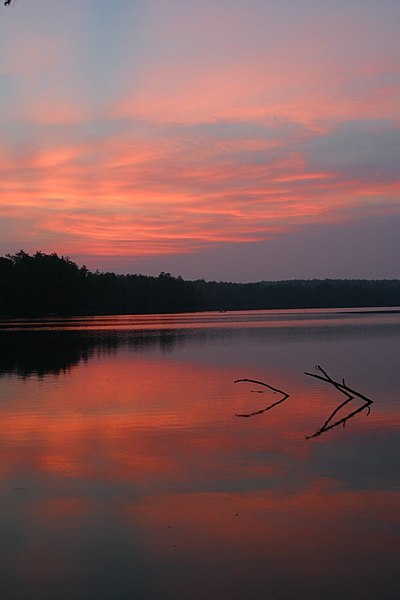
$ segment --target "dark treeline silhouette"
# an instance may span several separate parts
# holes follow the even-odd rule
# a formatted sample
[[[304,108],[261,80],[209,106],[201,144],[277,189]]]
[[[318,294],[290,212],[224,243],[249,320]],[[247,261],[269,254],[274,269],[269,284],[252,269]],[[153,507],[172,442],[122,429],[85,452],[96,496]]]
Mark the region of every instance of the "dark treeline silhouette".
[[[109,272],[92,272],[84,266],[80,267],[67,257],[39,252],[30,255],[22,250],[16,254],[0,257],[0,317],[29,317],[51,315],[119,314],[164,313],[215,310],[241,310],[295,308],[324,308],[388,306],[400,306],[400,280],[301,280],[248,283],[208,282],[204,280],[187,281],[163,272],[157,277],[132,274],[122,275]]]
[[[296,280],[252,283],[245,284],[237,283],[209,282],[200,282],[205,300],[205,308],[211,310],[239,310],[272,309],[309,308],[344,308],[400,306],[400,280],[355,280],[328,279],[320,280]]]
[[[91,272],[85,266],[79,267],[68,258],[52,254],[37,252],[31,256],[22,250],[16,254],[0,257],[0,315],[4,317],[58,315],[151,313],[164,312],[180,312],[201,310],[204,304],[199,286],[192,282],[185,281],[180,277],[173,277],[167,273],[162,273],[157,277],[138,275],[119,275],[108,272]]]

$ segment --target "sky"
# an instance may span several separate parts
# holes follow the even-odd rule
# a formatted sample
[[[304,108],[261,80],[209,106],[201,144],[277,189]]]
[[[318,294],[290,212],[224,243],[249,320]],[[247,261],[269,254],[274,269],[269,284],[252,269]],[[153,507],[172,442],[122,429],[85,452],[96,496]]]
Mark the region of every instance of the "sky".
[[[324,278],[400,278],[400,3],[396,0],[64,0],[15,0],[11,6],[0,6],[0,255],[17,252],[56,252],[92,269],[153,275],[165,271],[191,279],[242,281]]]

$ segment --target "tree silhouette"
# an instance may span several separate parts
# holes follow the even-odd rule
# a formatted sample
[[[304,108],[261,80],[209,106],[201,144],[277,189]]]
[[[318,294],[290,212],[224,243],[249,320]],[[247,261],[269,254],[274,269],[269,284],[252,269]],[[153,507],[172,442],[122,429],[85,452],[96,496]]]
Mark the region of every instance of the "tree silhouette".
[[[203,299],[195,282],[185,281],[180,277],[174,277],[168,273],[162,273],[157,277],[138,275],[120,275],[113,273],[92,272],[85,266],[80,267],[67,257],[37,251],[33,256],[21,250],[15,254],[0,257],[0,317],[95,314],[115,314],[171,312],[184,312],[202,309]]]
[[[17,254],[0,257],[0,317],[87,314],[112,314],[171,313],[205,310],[257,310],[261,309],[367,307],[400,307],[400,280],[303,280],[249,283],[208,282],[204,280],[190,281],[162,272],[158,277],[134,274],[123,275],[110,272],[92,272],[84,266],[80,267],[67,257],[37,251],[32,256],[21,249]]]

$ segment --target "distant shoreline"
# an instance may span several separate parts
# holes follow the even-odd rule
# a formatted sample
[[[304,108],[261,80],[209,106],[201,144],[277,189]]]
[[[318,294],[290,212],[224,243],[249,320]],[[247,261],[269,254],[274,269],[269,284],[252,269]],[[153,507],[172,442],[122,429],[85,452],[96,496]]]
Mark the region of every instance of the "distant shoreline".
[[[183,312],[126,313],[64,314],[38,315],[0,316],[0,324],[42,322],[49,323],[61,321],[65,319],[72,319],[72,320],[120,317],[147,317],[158,316],[163,317],[193,314],[215,313],[217,314],[222,313],[228,315],[237,312],[275,312],[300,311],[304,312],[321,311],[325,311],[342,315],[361,315],[400,314],[400,307],[386,307],[382,308],[378,307],[315,307],[272,308],[258,309],[243,309],[215,310],[181,311]]]
[[[360,310],[349,310],[345,311],[341,310],[337,311],[343,314],[379,314],[400,313],[400,308],[394,309],[393,310],[389,309],[379,310],[381,309],[373,310],[361,310],[362,307],[360,307]]]
[[[0,314],[5,318],[94,315],[167,314],[214,311],[223,312],[232,311],[322,309],[351,310],[357,312],[363,309],[400,310],[400,280],[351,280],[341,279],[266,281],[251,283],[240,283],[199,280],[188,280],[163,272],[156,277],[137,274],[124,275],[108,272],[92,272],[84,266],[80,267],[69,259],[62,256],[37,252],[31,256],[22,250],[16,254],[0,257]]]

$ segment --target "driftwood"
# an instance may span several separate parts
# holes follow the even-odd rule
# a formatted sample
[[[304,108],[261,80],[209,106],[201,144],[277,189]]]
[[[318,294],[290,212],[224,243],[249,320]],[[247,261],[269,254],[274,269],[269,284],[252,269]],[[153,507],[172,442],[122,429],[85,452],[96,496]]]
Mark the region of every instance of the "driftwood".
[[[289,394],[271,386],[264,382],[256,380],[244,378],[245,379],[239,379],[234,381],[234,383],[247,382],[252,383],[263,386],[271,390],[275,393],[282,394],[283,397],[279,400],[275,402],[263,409],[248,413],[241,414],[235,413],[235,416],[240,417],[251,417],[256,415],[261,414],[271,409],[275,406],[285,401],[289,396]],[[262,391],[258,390],[252,390],[252,392],[263,393]]]
[[[347,386],[344,379],[340,382],[336,381],[330,377],[324,369],[319,365],[315,367],[319,373],[304,372],[307,375],[330,384],[341,393],[345,395],[346,399],[337,406],[319,429],[313,434],[305,437],[308,439],[316,437],[340,425],[345,426],[346,422],[357,414],[367,409],[367,416],[370,412],[370,407],[373,402],[372,400],[359,392]],[[261,414],[284,402],[289,396],[289,394],[262,381],[246,378],[234,380],[234,383],[247,382],[262,386],[282,395],[282,398],[262,409],[248,413],[234,413],[238,417],[250,417]],[[336,420],[333,419],[343,407],[355,399],[363,400],[363,404],[345,416]],[[255,393],[264,393],[260,390],[250,390]]]
[[[340,425],[345,426],[346,422],[357,414],[367,409],[367,416],[370,412],[370,406],[373,402],[369,398],[346,385],[344,378],[341,383],[333,380],[321,366],[317,365],[316,368],[321,374],[305,372],[305,374],[330,384],[346,396],[346,399],[331,413],[329,417],[324,423],[321,428],[311,435],[306,437],[306,439],[310,439],[319,436],[329,430]],[[356,398],[363,400],[364,404],[344,417],[333,422],[332,421],[334,417],[340,410],[344,406]]]

